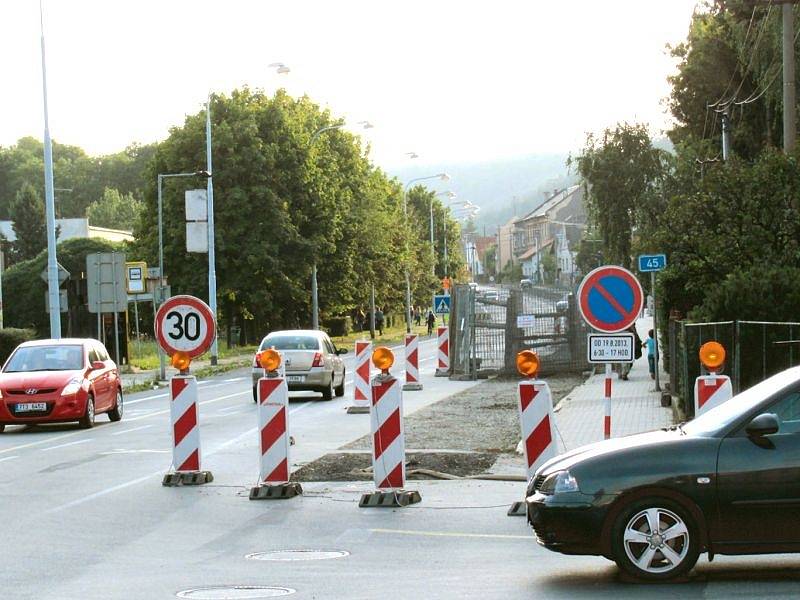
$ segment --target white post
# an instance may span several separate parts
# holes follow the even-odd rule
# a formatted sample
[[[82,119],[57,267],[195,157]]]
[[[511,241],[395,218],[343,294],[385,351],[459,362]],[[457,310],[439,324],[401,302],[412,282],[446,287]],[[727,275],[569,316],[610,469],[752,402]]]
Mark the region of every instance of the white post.
[[[211,97],[210,92],[207,98],[206,123],[206,141],[207,171],[209,175],[207,182],[207,222],[208,244],[208,258],[209,266],[208,270],[209,306],[213,315],[217,319],[217,304],[215,260],[215,239],[212,160],[211,145],[211,109],[210,105]],[[210,361],[212,365],[216,365],[218,361],[218,343],[216,335],[212,343]]]

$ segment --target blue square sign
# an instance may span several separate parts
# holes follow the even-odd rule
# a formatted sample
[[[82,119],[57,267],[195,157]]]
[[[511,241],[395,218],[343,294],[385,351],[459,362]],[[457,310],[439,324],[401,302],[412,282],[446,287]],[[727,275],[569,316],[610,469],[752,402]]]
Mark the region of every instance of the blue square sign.
[[[656,255],[641,255],[638,257],[639,265],[639,272],[655,272],[660,271],[666,268],[666,254],[658,254]]]
[[[448,295],[435,295],[434,300],[434,312],[438,314],[450,314],[450,301],[451,297]]]

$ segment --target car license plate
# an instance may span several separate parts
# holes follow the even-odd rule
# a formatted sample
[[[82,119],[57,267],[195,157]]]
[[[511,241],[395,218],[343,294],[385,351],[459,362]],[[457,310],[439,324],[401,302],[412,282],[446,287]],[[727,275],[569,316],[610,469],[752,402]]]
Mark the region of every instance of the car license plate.
[[[295,383],[304,381],[304,376],[286,376],[287,382],[295,382]]]
[[[45,411],[47,407],[45,402],[41,402],[37,403],[21,403],[16,405],[16,412],[26,412]]]

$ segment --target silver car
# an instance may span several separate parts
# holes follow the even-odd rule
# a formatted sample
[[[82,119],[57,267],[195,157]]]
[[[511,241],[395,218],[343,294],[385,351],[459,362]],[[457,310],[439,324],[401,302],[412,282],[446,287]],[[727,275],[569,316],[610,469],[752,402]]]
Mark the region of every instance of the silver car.
[[[325,332],[314,330],[288,330],[269,333],[261,342],[258,352],[272,348],[280,351],[285,369],[287,383],[290,390],[308,390],[322,393],[323,400],[330,400],[334,395],[339,397],[344,395],[345,381],[345,364],[340,355],[347,353],[347,349],[337,349],[329,337]],[[264,370],[258,364],[254,356],[252,372],[253,398],[257,402],[257,380],[264,376]]]

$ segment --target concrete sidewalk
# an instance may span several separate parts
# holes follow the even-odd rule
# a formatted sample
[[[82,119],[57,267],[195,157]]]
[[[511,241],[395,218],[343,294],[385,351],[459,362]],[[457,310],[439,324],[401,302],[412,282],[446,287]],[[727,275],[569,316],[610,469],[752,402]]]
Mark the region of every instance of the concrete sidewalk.
[[[613,373],[611,400],[611,436],[618,437],[643,432],[673,425],[673,414],[671,408],[661,406],[661,392],[655,391],[655,384],[649,373],[646,348],[641,358],[634,362],[627,381],[619,380],[617,374]],[[604,398],[605,374],[599,373],[594,375],[563,398],[555,410],[559,452],[571,450],[583,445],[603,440]],[[646,317],[637,321],[637,330],[642,340],[646,340],[648,330],[652,328],[652,317]],[[660,382],[669,381],[663,370],[660,374]]]
[[[178,370],[170,366],[169,362],[169,358],[166,359],[166,380],[158,382],[159,369],[144,370],[134,373],[122,373],[121,377],[123,384],[123,389],[129,388],[135,385],[150,384],[154,386],[159,385],[166,385],[166,382],[174,375],[179,374]],[[253,355],[246,355],[244,356],[235,356],[217,359],[219,366],[248,362],[242,365],[241,369],[249,365]],[[211,366],[210,359],[205,358],[192,361],[191,369],[194,371]]]

